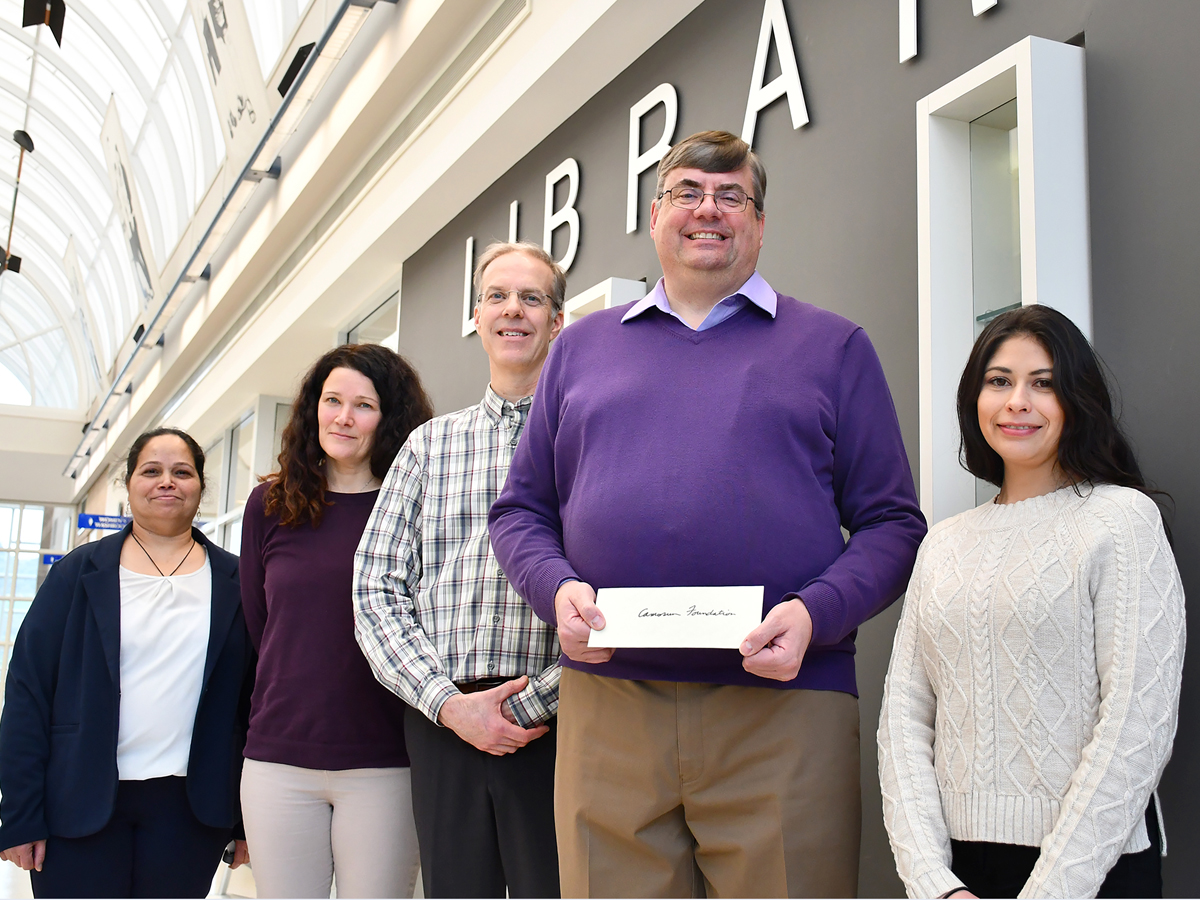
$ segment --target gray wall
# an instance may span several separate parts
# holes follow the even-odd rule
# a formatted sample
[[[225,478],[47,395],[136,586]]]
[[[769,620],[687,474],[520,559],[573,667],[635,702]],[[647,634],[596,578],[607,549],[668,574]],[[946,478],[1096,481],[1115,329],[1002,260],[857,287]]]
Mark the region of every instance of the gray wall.
[[[897,3],[884,0],[786,0],[811,122],[794,132],[782,100],[760,115],[755,145],[768,166],[767,229],[760,270],[775,287],[860,322],[875,343],[891,386],[915,472],[918,430],[915,101],[1029,34],[1065,41],[1083,33],[1087,51],[1095,341],[1120,386],[1126,423],[1149,477],[1176,498],[1175,542],[1186,589],[1200,591],[1200,567],[1193,551],[1200,536],[1200,476],[1189,458],[1200,442],[1195,383],[1200,380],[1200,354],[1190,351],[1200,328],[1194,285],[1200,282],[1195,223],[1200,213],[1200,181],[1192,170],[1200,137],[1199,3],[1189,0],[1004,0],[990,13],[974,19],[969,0],[920,0],[920,57],[905,65],[897,64]],[[647,226],[654,174],[643,175],[641,229],[624,234],[628,108],[660,82],[674,83],[681,96],[677,138],[708,127],[740,131],[762,10],[759,0],[709,0],[612,82],[404,264],[400,348],[420,369],[441,412],[477,402],[487,380],[487,363],[475,338],[460,338],[464,240],[473,234],[478,248],[507,234],[509,201],[521,201],[521,237],[541,241],[544,175],[569,155],[580,160],[582,236],[567,295],[612,276],[653,280],[660,274]],[[902,895],[881,820],[873,738],[897,606],[863,626],[858,642],[863,743],[864,837],[860,893],[864,896]],[[1182,897],[1200,894],[1200,860],[1187,849],[1200,843],[1200,768],[1194,760],[1200,743],[1200,668],[1186,667],[1181,729],[1161,793],[1173,854],[1164,862],[1167,894]],[[653,115],[647,122],[647,144],[661,129]]]

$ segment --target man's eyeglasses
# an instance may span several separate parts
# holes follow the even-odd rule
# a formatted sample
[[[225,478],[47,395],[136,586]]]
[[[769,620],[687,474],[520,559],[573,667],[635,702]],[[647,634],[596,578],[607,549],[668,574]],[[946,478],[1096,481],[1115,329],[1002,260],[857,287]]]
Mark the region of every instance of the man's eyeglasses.
[[[715,204],[720,211],[726,213],[735,213],[744,211],[749,203],[753,203],[757,206],[757,201],[740,190],[722,190],[709,193],[694,187],[680,186],[663,191],[659,196],[659,200],[665,195],[672,206],[682,209],[694,210],[700,207],[706,195],[713,197]]]
[[[548,306],[551,302],[549,297],[539,292],[514,290],[504,291],[497,288],[483,293],[480,297],[480,302],[492,306],[498,306],[508,302],[509,296],[516,294],[520,303],[527,309],[539,309]]]

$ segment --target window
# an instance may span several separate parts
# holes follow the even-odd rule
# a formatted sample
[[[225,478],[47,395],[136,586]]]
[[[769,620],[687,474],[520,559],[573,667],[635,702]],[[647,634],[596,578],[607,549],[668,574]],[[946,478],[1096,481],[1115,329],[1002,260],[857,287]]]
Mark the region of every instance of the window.
[[[198,515],[198,527],[221,547],[235,553],[240,551],[242,513],[247,498],[255,483],[253,459],[257,416],[252,411],[227,430],[206,450],[205,475],[207,486]]]
[[[363,318],[348,329],[346,336],[346,343],[371,343],[380,344],[395,350],[398,340],[398,335],[400,304],[400,296],[398,291],[376,307]]]
[[[240,551],[241,537],[241,517],[240,512],[244,507],[253,486],[253,449],[256,417],[252,414],[231,430],[230,447],[234,449],[230,470],[230,494],[227,507],[230,511],[236,510],[240,513],[225,525],[220,537],[221,546],[236,553]]]
[[[988,322],[1002,312],[1021,306],[1018,131],[1015,99],[972,121],[969,126],[971,171],[972,269],[973,305],[976,338]]]
[[[13,642],[37,592],[55,560],[70,549],[73,534],[74,512],[73,508],[17,503],[0,503],[0,679],[5,679]]]
[[[216,519],[224,510],[221,493],[221,487],[224,481],[226,437],[221,438],[205,450],[205,465],[204,470],[206,486],[198,512],[198,518],[202,526]]]
[[[274,405],[274,426],[272,440],[272,448],[268,468],[273,469],[277,466],[276,462],[281,451],[282,434],[290,418],[291,412],[291,403],[277,402]]]
[[[990,319],[1012,306],[1046,303],[1068,315],[1086,334],[1090,334],[1090,274],[1083,49],[1030,36],[917,102],[921,504],[931,524],[990,498],[990,486],[981,486],[960,466],[956,398],[957,384],[975,337]]]
[[[240,552],[242,514],[249,495],[259,483],[259,476],[268,474],[276,469],[282,431],[290,415],[291,403],[280,397],[260,395],[252,409],[224,431],[206,450],[205,473],[208,487],[202,502],[197,524],[203,532],[225,549],[235,553]]]

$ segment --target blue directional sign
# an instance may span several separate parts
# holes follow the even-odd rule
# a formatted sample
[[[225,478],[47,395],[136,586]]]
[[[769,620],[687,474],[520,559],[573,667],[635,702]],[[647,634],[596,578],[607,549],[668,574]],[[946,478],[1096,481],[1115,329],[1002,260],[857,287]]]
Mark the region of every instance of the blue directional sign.
[[[64,557],[66,554],[43,554],[42,559],[42,563],[45,565],[51,565]]]
[[[121,530],[131,521],[130,517],[81,513],[78,517],[78,528],[83,529]]]

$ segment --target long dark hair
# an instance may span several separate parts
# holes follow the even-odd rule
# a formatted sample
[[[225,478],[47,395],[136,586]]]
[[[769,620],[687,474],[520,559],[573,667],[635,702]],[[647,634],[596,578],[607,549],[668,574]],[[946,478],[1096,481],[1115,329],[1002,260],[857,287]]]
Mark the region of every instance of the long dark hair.
[[[282,435],[278,472],[268,478],[270,482],[264,497],[265,513],[279,515],[282,525],[298,525],[308,520],[314,528],[320,523],[326,504],[325,454],[320,445],[317,411],[325,381],[336,367],[352,369],[369,378],[380,398],[381,418],[373,437],[370,464],[373,475],[382,479],[410,432],[433,416],[432,405],[415,370],[402,356],[378,344],[347,344],[330,351],[317,360],[305,376],[293,405],[291,415]]]
[[[1002,314],[991,321],[976,340],[962,375],[957,392],[957,410],[961,436],[960,462],[975,476],[1000,487],[1005,470],[1001,457],[985,440],[978,422],[978,401],[988,366],[1003,342],[1016,336],[1027,336],[1040,343],[1053,362],[1052,387],[1065,415],[1057,452],[1058,468],[1074,483],[1111,484],[1132,487],[1151,495],[1162,493],[1148,487],[1133,450],[1116,419],[1104,367],[1089,342],[1069,318],[1051,307],[1031,304]]]

